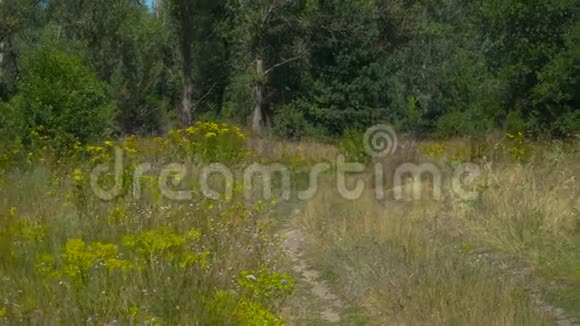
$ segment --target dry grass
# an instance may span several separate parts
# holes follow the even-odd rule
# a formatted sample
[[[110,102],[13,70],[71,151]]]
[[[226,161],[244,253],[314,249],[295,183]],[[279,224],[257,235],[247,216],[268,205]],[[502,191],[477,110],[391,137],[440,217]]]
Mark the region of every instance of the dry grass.
[[[482,177],[472,186],[478,193],[477,199],[462,201],[446,193],[442,201],[432,201],[430,195],[411,203],[392,200],[392,176],[386,175],[387,200],[377,201],[371,187],[376,185],[371,174],[360,176],[370,187],[359,200],[347,201],[338,196],[333,178],[324,178],[317,196],[306,203],[302,214],[294,222],[308,236],[306,259],[319,270],[348,306],[361,309],[371,318],[360,318],[365,325],[369,319],[380,325],[548,325],[564,317],[545,303],[566,309],[569,316],[580,313],[580,172],[578,147],[570,144],[538,145],[515,141],[473,148],[458,139],[444,145],[402,140],[399,155],[383,162],[386,171],[393,171],[400,163],[434,161],[447,177],[460,161],[476,157],[484,168]],[[280,239],[274,236],[272,228],[279,223],[270,219],[271,204],[262,202],[250,206],[238,193],[232,201],[210,201],[197,191],[192,202],[178,203],[163,199],[153,177],[143,180],[144,195],[139,200],[125,196],[108,203],[97,200],[88,190],[86,176],[77,178],[72,171],[78,167],[86,173],[91,165],[81,160],[55,166],[41,162],[0,172],[0,323],[19,324],[147,324],[252,324],[259,315],[264,325],[280,322],[275,315],[281,301],[271,298],[271,290],[280,286]],[[284,163],[293,168],[293,176],[306,185],[308,163],[334,161],[339,153],[334,146],[309,142],[294,143],[251,138],[247,150],[254,153],[247,162],[233,162],[239,168],[254,161]],[[97,242],[115,245],[120,251],[114,258],[132,264],[129,270],[110,270],[100,263],[83,270],[84,278],[71,272],[65,249],[70,241],[80,239],[91,245]],[[142,161],[153,161],[156,168],[170,161],[183,159],[174,145],[162,139],[132,139]],[[159,244],[167,254],[143,260],[139,251],[125,244],[126,236],[142,236],[152,231],[163,240]],[[244,289],[237,281],[244,272],[264,275],[265,284]],[[191,163],[191,175],[182,182],[191,186],[201,167]],[[190,242],[186,230],[199,230],[201,239]],[[415,184],[430,184],[428,178],[403,185],[407,191]],[[81,252],[81,256],[95,263],[94,252]],[[183,265],[183,259],[194,257],[195,263]],[[273,274],[258,271],[266,265]],[[425,158],[425,150],[436,156]],[[215,180],[218,190],[223,180]],[[171,244],[185,242],[189,247]],[[201,258],[207,252],[207,263]]]
[[[0,170],[0,325],[133,325],[279,325],[284,322],[276,315],[280,304],[293,287],[293,281],[280,267],[282,251],[280,240],[274,234],[270,203],[245,200],[236,184],[234,200],[212,200],[203,196],[195,177],[200,174],[200,162],[192,162],[193,158],[180,150],[192,141],[181,139],[139,139],[131,137],[118,143],[125,149],[123,173],[125,192],[111,201],[100,200],[91,189],[89,176],[95,163],[105,162],[112,166],[112,142],[86,148],[90,156],[80,147],[76,156],[57,162],[37,159]],[[190,200],[177,201],[164,197],[159,184],[160,169],[169,162],[184,163],[188,168],[188,176],[174,176],[172,190],[194,190]],[[139,198],[132,195],[133,173],[137,164],[151,162],[154,168],[139,179],[142,194]],[[216,147],[220,144],[217,130],[207,141],[214,141],[212,151],[230,147]]]
[[[287,159],[298,158],[306,162],[320,162],[335,161],[337,156],[339,153],[335,146],[306,140],[298,142],[271,139],[267,138],[256,138],[258,137],[250,139],[250,148],[256,155],[259,159],[269,162],[279,162]]]
[[[545,302],[567,309],[569,317],[580,312],[580,245],[578,200],[580,196],[578,158],[576,150],[561,156],[545,148],[525,164],[506,161],[485,164],[482,177],[477,181],[478,199],[463,202],[450,196],[438,202],[427,199],[408,203],[391,200],[377,202],[372,190],[356,201],[345,201],[339,197],[331,180],[314,200],[308,202],[299,223],[309,236],[313,264],[327,273],[327,277],[349,302],[362,305],[380,324],[425,325],[545,325],[565,318],[560,312],[547,306]],[[392,158],[391,167],[407,160],[420,160],[420,153],[407,152],[404,157]],[[443,168],[449,161],[436,161]],[[452,146],[464,146],[456,141]]]

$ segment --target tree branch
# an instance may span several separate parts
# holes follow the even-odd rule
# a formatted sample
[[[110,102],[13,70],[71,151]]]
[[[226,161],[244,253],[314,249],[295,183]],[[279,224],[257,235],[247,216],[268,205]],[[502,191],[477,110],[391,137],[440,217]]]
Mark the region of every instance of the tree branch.
[[[264,72],[264,75],[267,75],[277,68],[279,68],[279,67],[290,63],[296,61],[300,59],[304,56],[304,54],[300,54],[300,55],[294,57],[275,64],[269,68]]]
[[[196,105],[202,102],[205,98],[209,96],[213,90],[217,85],[217,84],[215,81],[212,86],[210,88],[204,95],[194,102],[195,106]]]

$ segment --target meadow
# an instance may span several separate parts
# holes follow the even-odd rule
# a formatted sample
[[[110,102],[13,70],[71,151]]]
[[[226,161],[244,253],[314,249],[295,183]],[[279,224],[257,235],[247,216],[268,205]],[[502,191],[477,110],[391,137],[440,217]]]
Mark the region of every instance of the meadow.
[[[280,239],[273,237],[271,214],[273,204],[261,201],[211,200],[199,193],[192,194],[192,200],[178,202],[166,199],[161,193],[154,171],[139,178],[141,196],[134,196],[132,177],[138,163],[147,162],[159,167],[169,162],[188,162],[192,167],[206,161],[234,162],[247,155],[244,143],[245,136],[237,127],[206,122],[184,130],[171,132],[167,139],[139,139],[135,137],[88,146],[71,145],[68,158],[55,160],[50,155],[49,144],[39,147],[38,151],[25,153],[24,164],[11,165],[2,170],[0,229],[0,323],[46,325],[76,324],[97,325],[128,324],[148,325],[189,324],[214,325],[277,325],[283,322],[274,312],[293,286],[293,279],[280,269]],[[104,201],[96,196],[90,185],[90,171],[97,164],[112,163],[114,146],[122,147],[126,164],[123,171],[123,191],[112,200]],[[105,176],[103,182],[113,182],[114,177]],[[178,179],[191,185],[194,181]]]
[[[434,200],[433,177],[409,179],[399,188],[414,200],[395,200],[387,172],[385,181],[386,193],[384,200],[377,200],[374,187],[369,187],[361,197],[350,202],[338,197],[331,179],[293,223],[305,233],[309,263],[317,268],[348,306],[343,312],[344,325],[575,325],[580,315],[580,173],[578,144],[555,142],[544,144],[527,141],[522,134],[507,134],[473,142],[463,139],[444,141],[404,141],[400,152],[381,161],[381,165],[390,171],[404,162],[433,162],[447,175],[461,162],[475,162],[481,167],[480,176],[466,184],[476,196],[466,199],[458,198],[444,183],[441,198]],[[421,191],[421,198],[412,197],[416,185]],[[372,186],[373,171],[370,167],[366,176]]]
[[[305,276],[295,270],[284,243],[291,229],[304,234],[304,260],[343,303],[337,323],[347,325],[542,325],[571,323],[580,319],[580,173],[578,144],[558,142],[544,144],[528,141],[523,135],[509,134],[481,140],[419,141],[402,138],[400,151],[380,161],[385,170],[384,199],[376,200],[372,164],[379,161],[368,158],[368,170],[350,177],[350,181],[364,180],[367,187],[360,199],[346,200],[337,194],[333,169],[322,176],[315,198],[300,202],[293,191],[290,201],[280,198],[280,179],[273,180],[275,198],[266,198],[258,191],[249,198],[237,178],[250,163],[279,163],[289,168],[294,183],[292,190],[304,188],[312,164],[335,161],[340,152],[351,158],[360,157],[359,134],[334,145],[307,141],[291,142],[254,137],[234,125],[200,122],[187,129],[170,131],[166,137],[146,138],[132,136],[91,145],[67,144],[64,157],[51,148],[51,140],[37,133],[35,146],[3,154],[0,179],[0,325],[50,325],[73,324],[102,325],[241,325],[326,324],[319,312],[325,310],[323,301],[307,312],[301,307],[311,298]],[[445,174],[463,162],[474,162],[483,168],[480,177],[467,184],[478,195],[468,200],[458,199],[442,188],[443,198],[437,201],[428,195],[413,201],[394,200],[388,171],[404,162],[434,162]],[[124,162],[119,193],[106,201],[95,195],[94,167],[114,165],[115,148],[122,149]],[[232,188],[232,194],[210,199],[198,184],[205,165],[216,162],[226,165],[235,177],[233,185],[221,177],[208,179],[214,189]],[[173,190],[190,190],[188,200],[169,200],[159,181],[164,167],[177,162],[187,167],[187,173],[171,172],[164,182]],[[111,173],[97,180],[102,188],[113,188],[117,180]],[[429,190],[434,180],[408,180],[404,187],[419,183]],[[148,172],[135,174],[145,161],[151,165]]]

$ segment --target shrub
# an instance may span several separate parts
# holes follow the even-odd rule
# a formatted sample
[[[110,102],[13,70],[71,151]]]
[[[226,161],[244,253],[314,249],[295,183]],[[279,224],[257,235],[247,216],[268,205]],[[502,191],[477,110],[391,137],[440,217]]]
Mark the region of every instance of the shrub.
[[[558,118],[555,124],[556,132],[554,133],[567,137],[573,136],[576,134],[580,134],[580,110],[575,110],[577,111],[567,113]]]
[[[362,163],[366,163],[369,158],[368,154],[365,150],[364,141],[364,134],[355,129],[349,129],[344,132],[339,142],[339,147],[341,151],[346,157],[349,161]]]
[[[42,125],[43,135],[50,139],[50,146],[57,151],[67,148],[77,141],[84,143],[94,141],[110,133],[115,111],[110,99],[108,86],[103,82],[97,79],[95,73],[85,66],[79,57],[61,52],[53,48],[44,47],[30,51],[22,59],[22,79],[19,85],[19,92],[10,103],[12,110],[20,114],[13,118],[23,126],[25,139],[30,132]]]
[[[507,115],[506,120],[506,131],[510,133],[515,133],[529,130],[530,126],[530,123],[524,119],[521,109],[516,110],[512,111]]]
[[[274,128],[273,130],[276,135],[281,137],[294,139],[297,140],[304,136],[308,127],[307,122],[302,112],[292,106],[286,106],[279,112],[278,112],[274,118]]]
[[[482,111],[475,109],[470,110],[463,111],[457,110],[453,110],[445,114],[438,119],[436,123],[435,136],[443,138],[462,136],[481,136],[491,129],[492,122],[486,117]]]
[[[208,163],[214,162],[218,163],[229,164],[239,162],[246,156],[247,152],[246,136],[242,132],[240,128],[236,126],[224,123],[220,124],[213,122],[197,122],[195,125],[183,130],[173,130],[169,132],[170,142],[178,147],[187,154],[192,154],[196,160]]]

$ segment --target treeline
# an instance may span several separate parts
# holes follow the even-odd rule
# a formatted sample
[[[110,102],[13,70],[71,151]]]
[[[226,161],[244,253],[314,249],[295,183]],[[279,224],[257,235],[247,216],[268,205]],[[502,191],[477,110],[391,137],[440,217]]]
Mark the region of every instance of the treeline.
[[[565,137],[580,133],[580,3],[576,0],[391,0],[157,0],[154,11],[141,0],[0,0],[0,132],[5,140],[26,142],[31,131],[66,142],[86,142],[112,134],[162,134],[169,128],[199,120],[224,120],[236,122],[259,131],[269,130],[282,136],[330,138],[350,129],[363,129],[374,123],[388,122],[401,131],[423,136],[451,137],[481,135],[496,129],[525,132],[538,136]]]

